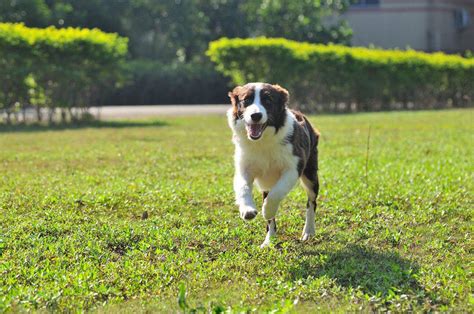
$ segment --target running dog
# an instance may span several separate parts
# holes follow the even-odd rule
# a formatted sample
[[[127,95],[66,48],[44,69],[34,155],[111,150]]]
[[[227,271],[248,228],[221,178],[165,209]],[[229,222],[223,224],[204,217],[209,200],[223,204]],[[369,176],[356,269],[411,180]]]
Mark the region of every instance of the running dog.
[[[275,217],[280,203],[291,190],[299,179],[307,194],[308,198],[306,212],[306,219],[301,240],[305,241],[315,234],[315,219],[316,201],[319,189],[318,174],[318,153],[317,149],[319,134],[311,125],[305,116],[301,113],[288,108],[289,94],[287,90],[278,85],[273,85],[265,83],[250,83],[243,86],[237,86],[228,94],[233,107],[227,111],[228,123],[233,133],[233,142],[235,146],[235,166],[234,187],[236,202],[239,207],[240,215],[244,220],[250,220],[256,217],[257,211],[252,195],[254,182],[263,194],[262,214],[267,223],[267,230],[266,237],[261,247],[266,247],[271,243],[271,239],[276,235],[276,224]]]

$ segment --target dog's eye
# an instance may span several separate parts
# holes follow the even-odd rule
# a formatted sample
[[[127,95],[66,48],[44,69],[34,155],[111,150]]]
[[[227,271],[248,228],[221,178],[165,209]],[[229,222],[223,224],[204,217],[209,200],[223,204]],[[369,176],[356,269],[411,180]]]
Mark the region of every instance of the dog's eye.
[[[267,104],[271,104],[272,102],[272,101],[271,97],[267,95],[263,95],[261,99],[262,101],[262,103]]]
[[[250,98],[247,98],[241,101],[241,103],[242,103],[244,107],[246,107],[250,105],[251,105],[252,101]]]

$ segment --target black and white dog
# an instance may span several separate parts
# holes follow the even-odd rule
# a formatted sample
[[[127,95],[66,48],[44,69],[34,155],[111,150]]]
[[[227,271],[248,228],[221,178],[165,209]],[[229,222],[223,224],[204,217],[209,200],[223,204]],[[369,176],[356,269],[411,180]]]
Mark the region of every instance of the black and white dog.
[[[315,218],[316,200],[319,188],[318,175],[318,153],[317,149],[319,134],[301,113],[291,110],[287,107],[289,99],[288,91],[277,85],[262,83],[251,83],[234,88],[229,94],[232,106],[227,113],[229,125],[233,132],[233,141],[235,145],[235,167],[234,188],[236,196],[236,202],[239,207],[241,217],[246,220],[250,220],[256,217],[257,211],[252,195],[252,189],[254,181],[263,195],[262,215],[267,222],[267,232],[265,240],[261,246],[264,247],[269,245],[272,237],[276,235],[276,227],[275,216],[280,203],[296,184],[298,177],[308,196],[306,215],[306,220],[302,236],[303,242],[315,233]]]

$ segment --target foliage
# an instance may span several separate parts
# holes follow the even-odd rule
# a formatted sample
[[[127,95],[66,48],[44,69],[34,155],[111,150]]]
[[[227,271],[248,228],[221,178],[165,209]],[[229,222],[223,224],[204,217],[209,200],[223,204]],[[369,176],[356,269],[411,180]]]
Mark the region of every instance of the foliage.
[[[175,77],[184,68],[188,74],[194,69],[205,68],[204,77],[190,90],[197,90],[202,84],[220,88],[213,93],[194,93],[185,98],[187,102],[196,103],[222,102],[220,95],[226,95],[228,90],[228,80],[223,78],[210,67],[204,53],[210,41],[223,37],[284,36],[293,39],[314,42],[323,42],[348,43],[350,32],[346,24],[328,24],[323,22],[328,16],[342,12],[347,8],[346,0],[315,0],[293,1],[271,0],[264,1],[254,0],[115,0],[89,0],[85,1],[69,0],[3,0],[0,5],[0,21],[13,22],[23,21],[29,27],[42,27],[46,26],[98,28],[106,32],[112,32],[128,38],[132,63],[129,67],[135,67],[134,63],[146,59],[151,60],[156,63],[169,65],[162,68],[164,72],[155,75],[159,77]],[[169,103],[174,94],[167,91],[178,89],[170,78],[164,85],[156,85],[154,96],[148,103]],[[135,98],[142,98],[140,84],[136,83],[128,87],[125,92],[133,99],[131,92],[135,92]],[[152,85],[157,78],[143,74],[142,78],[150,77],[150,81],[144,82],[147,86]],[[106,99],[108,104],[116,104],[116,97]],[[104,97],[115,94],[102,88]],[[174,66],[178,72],[174,75],[168,71]],[[215,85],[215,78],[220,78],[223,84]],[[133,100],[127,104],[135,104]]]
[[[385,50],[333,45],[319,45],[276,38],[260,38],[250,39],[230,39],[224,38],[210,43],[207,53],[220,72],[232,78],[234,83],[239,84],[249,81],[264,81],[280,83],[291,90],[295,100],[301,104],[306,104],[313,110],[322,105],[331,105],[336,106],[343,103],[347,109],[355,105],[360,110],[388,109],[401,104],[408,108],[410,104],[415,106],[428,108],[446,105],[459,106],[472,105],[474,97],[474,60],[441,53],[430,54],[416,51]]]
[[[250,1],[246,2],[242,5],[251,25],[256,25],[257,32],[251,32],[252,36],[283,37],[289,39],[300,41],[305,41],[315,43],[329,43],[350,44],[352,32],[350,28],[345,20],[337,20],[334,18],[337,13],[341,13],[345,11],[349,4],[349,0],[302,0],[298,1],[276,0],[268,1]],[[333,22],[331,24],[329,18],[332,18]]]
[[[39,106],[39,101],[53,110],[57,107],[67,108],[76,107],[87,107],[96,102],[97,91],[104,87],[114,83],[118,76],[117,66],[127,53],[127,39],[120,37],[116,34],[108,34],[96,29],[62,28],[49,27],[43,29],[26,27],[22,24],[6,23],[0,23],[0,87],[0,103],[7,113],[7,121],[15,104],[19,103],[25,106],[29,104],[35,104]]]
[[[284,200],[277,218],[279,236],[273,247],[261,250],[259,246],[265,235],[265,223],[260,216],[247,224],[239,218],[232,190],[233,172],[231,134],[223,117],[197,117],[160,120],[105,122],[66,129],[16,126],[0,127],[0,233],[0,311],[46,310],[51,311],[79,311],[98,307],[101,312],[177,312],[180,283],[186,284],[186,304],[190,309],[223,307],[259,313],[280,306],[282,300],[289,300],[297,312],[474,312],[470,302],[472,249],[473,131],[472,110],[386,113],[310,117],[311,122],[321,130],[320,153],[321,192],[317,214],[316,237],[308,243],[298,241],[304,222],[305,193],[299,186]],[[364,172],[369,125],[371,130],[367,187]],[[255,192],[257,204],[261,204],[261,196]]]
[[[273,36],[278,34],[293,39],[314,42],[324,42],[347,43],[350,33],[345,24],[328,26],[322,19],[347,9],[348,0],[315,0],[293,1],[271,0],[265,1],[249,0],[245,1],[233,0],[189,0],[185,1],[167,0],[90,0],[86,1],[66,0],[7,0],[2,2],[0,13],[0,21],[9,22],[25,22],[27,26],[38,26],[43,27],[47,25],[99,28],[107,32],[116,32],[130,39],[130,51],[135,58],[158,58],[162,62],[180,59],[179,50],[189,60],[202,57],[209,41],[225,36]]]
[[[21,22],[25,23],[29,25],[40,27],[44,27],[48,25],[51,18],[51,11],[48,5],[44,0],[4,0],[0,2],[0,22]]]

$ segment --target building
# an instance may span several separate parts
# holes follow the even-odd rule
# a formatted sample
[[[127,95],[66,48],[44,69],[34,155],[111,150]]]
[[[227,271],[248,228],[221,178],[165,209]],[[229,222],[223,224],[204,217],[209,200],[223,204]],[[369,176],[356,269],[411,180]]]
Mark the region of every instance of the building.
[[[365,46],[372,45],[383,48],[411,48],[430,52],[435,51],[444,51],[450,53],[462,52],[468,50],[474,51],[474,0],[358,0],[343,16],[349,23],[353,30],[352,45],[357,46]]]

